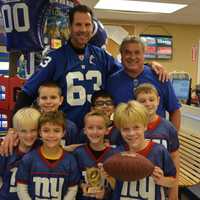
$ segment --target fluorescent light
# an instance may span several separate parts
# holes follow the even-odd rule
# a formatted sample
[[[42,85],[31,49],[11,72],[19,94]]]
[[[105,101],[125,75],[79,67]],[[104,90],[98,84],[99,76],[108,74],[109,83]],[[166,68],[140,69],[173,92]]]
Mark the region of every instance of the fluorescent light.
[[[0,62],[0,70],[9,70],[9,62]]]
[[[99,0],[95,7],[97,9],[116,10],[123,11],[145,12],[166,13],[172,13],[183,8],[187,6],[187,4],[183,4],[167,3],[150,2],[144,1],[140,1],[122,0]]]

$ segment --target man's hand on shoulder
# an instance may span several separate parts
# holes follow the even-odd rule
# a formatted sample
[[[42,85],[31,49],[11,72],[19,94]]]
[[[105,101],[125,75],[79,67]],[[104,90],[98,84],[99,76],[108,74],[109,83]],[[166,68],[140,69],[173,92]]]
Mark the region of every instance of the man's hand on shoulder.
[[[4,139],[1,143],[0,148],[0,155],[4,156],[8,156],[13,153],[13,148],[18,145],[19,141],[18,135],[13,128],[9,128],[8,132]]]
[[[155,61],[151,61],[153,62],[149,62],[148,64],[152,69],[158,76],[159,80],[162,82],[168,81],[169,79],[169,74],[164,66],[159,63]]]

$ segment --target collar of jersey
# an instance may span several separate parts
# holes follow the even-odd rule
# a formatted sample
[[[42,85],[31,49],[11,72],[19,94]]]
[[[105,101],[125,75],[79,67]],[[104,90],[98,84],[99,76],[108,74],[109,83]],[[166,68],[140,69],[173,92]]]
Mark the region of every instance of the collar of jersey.
[[[156,129],[156,127],[160,124],[161,118],[160,116],[156,116],[158,117],[153,121],[149,123],[148,122],[147,130],[150,130],[148,131]]]

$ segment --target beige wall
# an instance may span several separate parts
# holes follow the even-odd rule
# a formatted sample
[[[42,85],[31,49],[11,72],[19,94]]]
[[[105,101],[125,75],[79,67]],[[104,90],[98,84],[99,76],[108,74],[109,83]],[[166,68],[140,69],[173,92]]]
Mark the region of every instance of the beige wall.
[[[173,38],[173,56],[172,60],[158,60],[158,62],[162,63],[167,69],[170,72],[175,70],[178,71],[184,71],[188,72],[191,76],[193,80],[192,86],[193,85],[195,85],[197,80],[197,58],[195,62],[192,61],[192,49],[193,45],[198,47],[198,43],[200,39],[200,26],[188,25],[165,24],[146,23],[140,22],[133,22],[133,23],[125,21],[114,21],[102,20],[103,24],[108,24],[119,25],[126,29],[129,33],[134,34],[160,34],[165,35],[169,34],[174,37]],[[112,53],[112,49],[114,49],[113,52],[115,56],[116,54],[116,49],[118,45],[112,41],[111,40],[108,44],[109,48],[108,48]]]

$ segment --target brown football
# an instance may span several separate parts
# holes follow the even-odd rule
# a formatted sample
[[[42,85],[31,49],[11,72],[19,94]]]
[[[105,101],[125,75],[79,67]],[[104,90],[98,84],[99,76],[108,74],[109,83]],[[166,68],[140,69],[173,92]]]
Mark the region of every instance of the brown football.
[[[152,162],[145,157],[137,153],[133,153],[129,154],[125,152],[123,152],[115,154],[106,160],[103,164],[104,170],[111,176],[119,180],[126,181],[133,181],[138,180],[151,175],[154,169],[154,166]]]

